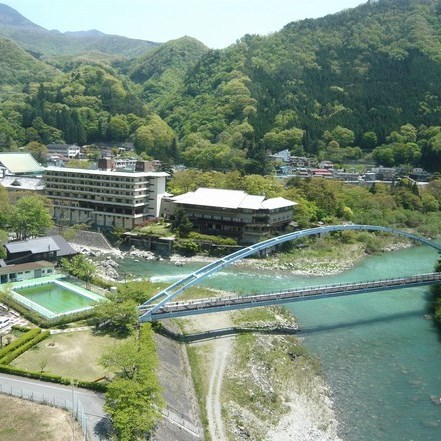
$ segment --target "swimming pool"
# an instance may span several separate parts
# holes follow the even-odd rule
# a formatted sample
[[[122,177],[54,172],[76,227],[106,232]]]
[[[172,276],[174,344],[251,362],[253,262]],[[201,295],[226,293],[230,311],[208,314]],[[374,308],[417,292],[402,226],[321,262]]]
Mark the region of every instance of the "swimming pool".
[[[69,282],[58,280],[50,280],[48,281],[35,282],[27,285],[18,286],[13,288],[12,293],[14,299],[26,307],[38,313],[46,318],[55,318],[61,315],[70,314],[85,311],[93,307],[93,305],[105,298]]]

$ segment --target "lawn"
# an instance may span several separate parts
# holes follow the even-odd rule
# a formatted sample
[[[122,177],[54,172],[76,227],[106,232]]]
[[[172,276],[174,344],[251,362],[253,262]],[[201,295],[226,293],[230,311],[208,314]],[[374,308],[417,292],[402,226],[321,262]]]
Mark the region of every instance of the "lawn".
[[[68,412],[55,408],[38,404],[4,395],[0,395],[0,436],[0,440],[5,441],[65,441],[66,439],[80,441],[83,439],[83,434],[79,425],[75,422],[73,423],[72,417]]]
[[[170,224],[168,223],[163,223],[159,223],[146,225],[146,226],[139,228],[139,232],[143,234],[159,236],[168,237],[172,235],[172,233],[170,230]]]
[[[102,377],[109,373],[99,365],[98,361],[103,352],[115,345],[119,344],[120,340],[107,336],[93,334],[90,330],[78,332],[65,333],[52,335],[17,358],[11,364],[22,369],[33,371],[40,371],[43,369],[45,372],[83,380],[93,381]]]

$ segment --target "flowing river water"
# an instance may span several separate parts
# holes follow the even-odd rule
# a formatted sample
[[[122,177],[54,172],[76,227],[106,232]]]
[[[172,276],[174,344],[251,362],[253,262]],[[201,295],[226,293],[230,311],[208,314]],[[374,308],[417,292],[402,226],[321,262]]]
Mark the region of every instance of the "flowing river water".
[[[432,320],[428,320],[430,287],[416,288],[294,303],[287,306],[298,319],[305,346],[320,359],[324,375],[333,392],[333,398],[339,424],[339,435],[345,441],[441,441],[441,405],[437,405],[432,401],[432,397],[441,397],[441,337]],[[223,270],[207,279],[204,284],[211,287],[239,292],[267,292],[295,286],[308,286],[347,281],[368,280],[428,272],[432,272],[438,255],[436,251],[425,246],[417,246],[365,258],[355,267],[338,275],[321,277],[296,276],[276,271],[254,271],[250,268],[238,266]],[[203,265],[187,264],[180,268],[166,262],[138,262],[126,258],[121,265],[121,270],[158,281],[173,282]]]

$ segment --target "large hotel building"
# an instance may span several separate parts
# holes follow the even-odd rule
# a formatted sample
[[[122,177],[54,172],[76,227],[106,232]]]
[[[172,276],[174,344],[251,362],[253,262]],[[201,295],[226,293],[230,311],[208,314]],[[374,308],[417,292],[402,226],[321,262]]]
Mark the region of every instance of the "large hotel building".
[[[164,172],[144,171],[136,171],[130,172],[124,171],[94,170],[54,167],[47,167],[44,178],[46,196],[53,201],[53,216],[56,223],[70,225],[80,223],[85,223],[98,227],[119,227],[130,229],[142,224],[150,218],[160,216],[161,199],[165,193],[166,178],[170,175]]]

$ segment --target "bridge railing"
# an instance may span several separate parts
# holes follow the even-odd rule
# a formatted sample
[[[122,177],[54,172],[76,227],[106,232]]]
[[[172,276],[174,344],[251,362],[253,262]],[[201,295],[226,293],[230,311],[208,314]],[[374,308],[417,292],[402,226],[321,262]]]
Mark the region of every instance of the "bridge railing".
[[[193,300],[169,303],[160,307],[155,313],[159,316],[163,312],[171,313],[185,309],[203,309],[207,307],[214,307],[234,304],[253,303],[258,303],[286,298],[288,300],[292,298],[331,294],[340,292],[355,291],[359,289],[367,290],[366,289],[408,286],[414,284],[441,282],[441,273],[428,273],[426,274],[383,279],[358,282],[341,283],[324,285],[309,287],[275,291],[268,293],[264,293],[223,297],[216,297],[207,299]]]
[[[150,299],[140,307],[141,316],[141,320],[146,319],[146,316],[152,314],[166,303],[203,279],[227,265],[273,246],[289,241],[312,235],[322,234],[331,232],[353,230],[379,231],[399,235],[418,241],[441,251],[441,245],[434,243],[429,240],[407,232],[386,227],[371,225],[359,225],[350,224],[346,225],[331,225],[293,232],[252,245],[244,249],[235,252],[205,266],[179,281],[173,284]]]

